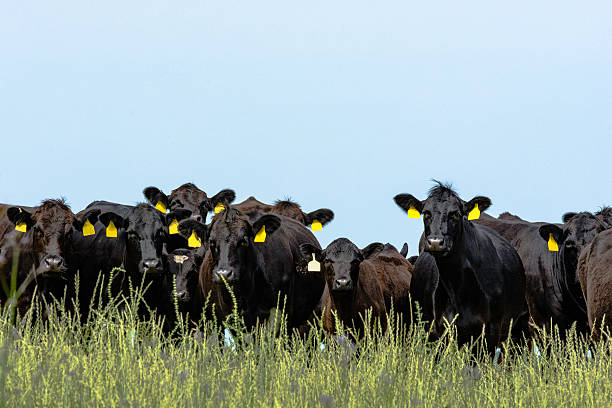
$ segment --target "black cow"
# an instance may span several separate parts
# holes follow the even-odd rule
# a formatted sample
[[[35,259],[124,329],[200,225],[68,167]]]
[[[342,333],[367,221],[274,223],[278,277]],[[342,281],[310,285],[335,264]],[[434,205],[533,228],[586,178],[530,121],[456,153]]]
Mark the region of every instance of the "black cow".
[[[80,273],[79,303],[86,311],[92,298],[99,273],[101,272],[107,284],[109,279],[111,270],[115,267],[123,267],[127,273],[116,277],[113,283],[112,292],[116,295],[120,293],[127,294],[129,278],[132,282],[133,287],[137,287],[145,277],[145,285],[151,284],[145,299],[150,306],[157,307],[160,299],[171,290],[165,284],[163,260],[164,247],[167,237],[166,216],[148,204],[142,204],[131,206],[103,201],[95,201],[78,215],[95,210],[100,212],[99,218],[91,231],[82,230],[73,235],[73,249],[75,253],[75,261],[71,268]]]
[[[74,228],[81,228],[82,220],[87,219],[95,222],[98,212],[90,211],[77,218],[63,200],[55,200],[49,199],[34,208],[0,205],[0,280],[4,288],[0,291],[0,300],[6,301],[9,287],[14,255],[18,254],[17,264],[18,268],[17,287],[24,284],[24,291],[18,302],[20,314],[24,312],[30,304],[35,286],[38,286],[37,293],[49,301],[48,294],[60,299],[68,282],[67,265],[71,259],[71,238]]]
[[[326,283],[321,302],[323,326],[330,333],[336,333],[336,318],[345,325],[355,329],[358,333],[362,332],[366,312],[371,311],[373,324],[377,320],[381,323],[382,329],[386,328],[387,315],[390,311],[392,304],[396,312],[409,312],[409,293],[412,265],[390,244],[373,243],[361,250],[347,238],[339,238],[332,242],[323,251],[308,242],[300,246],[303,257],[311,262],[315,261],[315,268],[319,269]]]
[[[191,217],[205,224],[208,212],[213,211],[219,212],[223,206],[232,202],[235,198],[235,191],[228,189],[222,190],[212,197],[208,197],[207,194],[192,183],[186,183],[175,189],[168,196],[156,187],[148,187],[143,190],[143,193],[148,202],[165,214],[168,209],[171,213],[167,214],[168,233],[167,250],[171,252],[179,248],[188,248],[187,240],[180,235],[177,230],[178,224],[182,219]]]
[[[199,269],[201,265],[204,253],[204,245],[200,248],[188,249],[177,249],[168,254],[166,262],[168,271],[168,277],[170,281],[168,287],[174,289],[170,295],[170,303],[172,304],[168,320],[173,322],[176,318],[176,312],[181,313],[185,317],[195,321],[199,320],[203,311],[204,301],[199,283]],[[173,303],[176,302],[176,311]]]
[[[440,335],[445,329],[444,323],[455,320],[459,345],[481,336],[484,329],[484,336],[488,346],[493,347],[505,339],[512,321],[514,335],[521,335],[528,327],[528,312],[525,297],[525,275],[519,255],[506,240],[493,230],[468,220],[468,213],[472,213],[478,204],[477,211],[485,211],[491,204],[490,198],[478,196],[466,203],[448,186],[438,182],[429,192],[429,197],[423,202],[408,194],[398,195],[393,199],[402,210],[423,213],[424,231],[424,247],[416,262],[411,283],[411,296],[421,304],[424,319],[434,322],[434,335]]]
[[[214,216],[210,226],[206,226],[194,220],[184,220],[178,225],[183,236],[190,236],[196,231],[208,241],[208,247],[199,274],[200,284],[205,297],[211,292],[221,318],[232,312],[233,300],[226,289],[224,281],[229,285],[237,300],[239,310],[247,327],[251,327],[258,321],[267,319],[272,308],[276,307],[279,295],[282,307],[286,295],[285,310],[287,314],[289,328],[296,328],[308,318],[320,299],[323,291],[324,283],[321,277],[310,274],[301,274],[296,270],[301,258],[299,243],[309,243],[320,248],[316,239],[305,226],[289,218],[272,214],[255,215],[251,218],[234,207],[227,207],[226,210]]]

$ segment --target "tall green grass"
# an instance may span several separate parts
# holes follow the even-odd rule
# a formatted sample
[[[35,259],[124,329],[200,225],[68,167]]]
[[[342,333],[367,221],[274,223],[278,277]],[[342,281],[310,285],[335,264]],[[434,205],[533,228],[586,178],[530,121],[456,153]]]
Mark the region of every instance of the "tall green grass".
[[[422,321],[406,328],[395,318],[390,319],[388,330],[368,329],[356,344],[346,340],[351,333],[330,337],[316,324],[305,337],[289,333],[279,324],[265,324],[248,333],[242,330],[237,315],[226,321],[233,331],[234,344],[226,345],[223,337],[224,327],[201,319],[197,327],[179,320],[174,333],[164,334],[160,318],[152,317],[144,321],[138,318],[141,286],[136,285],[128,299],[115,299],[91,313],[86,323],[64,309],[61,302],[33,306],[25,316],[18,316],[12,323],[10,307],[0,317],[0,404],[7,406],[167,407],[184,406],[288,407],[319,406],[357,407],[380,406],[422,407],[612,406],[610,342],[592,343],[573,334],[563,341],[557,334],[540,333],[531,346],[508,344],[495,363],[478,342],[458,349],[453,326],[439,341],[427,341],[427,327]]]

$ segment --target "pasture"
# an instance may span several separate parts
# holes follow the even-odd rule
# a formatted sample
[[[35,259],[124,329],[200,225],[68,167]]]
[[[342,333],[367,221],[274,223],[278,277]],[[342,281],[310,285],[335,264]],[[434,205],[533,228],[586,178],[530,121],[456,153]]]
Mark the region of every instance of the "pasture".
[[[346,331],[334,338],[315,325],[305,337],[288,333],[278,324],[259,325],[249,332],[242,330],[240,320],[235,313],[218,326],[210,321],[200,320],[196,328],[179,320],[173,333],[165,334],[158,319],[139,320],[136,312],[143,287],[133,289],[128,298],[116,299],[91,313],[86,322],[64,309],[61,302],[29,309],[26,315],[12,319],[11,307],[5,308],[0,323],[0,400],[7,406],[126,406],[139,407],[202,406],[349,407],[383,406],[424,407],[611,406],[612,400],[610,390],[612,342],[606,341],[595,343],[573,333],[562,341],[556,333],[541,333],[534,338],[535,347],[506,343],[502,352],[494,358],[484,353],[478,340],[459,349],[452,325],[437,342],[427,341],[427,325],[417,321],[407,329],[391,317],[387,330],[367,329],[362,339],[353,344],[342,339]],[[232,338],[222,335],[226,327],[236,331]],[[36,318],[45,309],[46,319]]]

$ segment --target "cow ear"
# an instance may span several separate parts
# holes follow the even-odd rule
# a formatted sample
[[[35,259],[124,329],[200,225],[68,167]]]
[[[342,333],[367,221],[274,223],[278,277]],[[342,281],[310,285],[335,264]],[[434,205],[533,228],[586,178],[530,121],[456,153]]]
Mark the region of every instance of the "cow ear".
[[[79,217],[75,217],[73,223],[73,227],[77,230],[82,230],[85,223],[87,220],[93,226],[98,220],[101,210],[99,209],[93,209],[86,212]]]
[[[416,218],[418,217],[414,211],[418,212],[420,217],[423,207],[423,203],[410,194],[399,194],[394,197],[395,203],[406,212],[409,212],[409,216]],[[414,215],[410,214],[414,212]]]
[[[539,233],[543,239],[551,244],[550,238],[552,237],[557,245],[561,244],[563,240],[563,230],[556,225],[552,224],[545,224],[539,227]]]
[[[98,220],[107,228],[111,221],[112,221],[116,228],[126,228],[130,222],[128,220],[112,212],[106,212],[99,215]]]
[[[310,225],[317,222],[320,223],[320,228],[333,220],[334,214],[332,210],[324,208],[322,208],[309,213],[305,215],[305,222],[304,220],[305,225]],[[317,226],[313,226],[313,230],[318,230]]]
[[[171,223],[175,220],[180,222],[182,220],[186,219],[190,217],[192,213],[190,210],[184,209],[175,209],[177,210],[172,211],[167,214],[166,215],[166,224],[168,225]]]
[[[186,239],[190,239],[195,232],[196,238],[200,240],[207,240],[208,236],[208,227],[204,224],[194,219],[189,218],[181,221],[178,225],[178,230],[181,235]]]
[[[322,262],[323,260],[322,250],[316,246],[310,243],[304,243],[300,245],[300,251],[303,258],[308,260],[312,260],[312,255],[314,252],[315,256],[315,260]]]
[[[169,204],[169,200],[166,194],[165,195],[162,191],[155,187],[151,186],[144,189],[143,193],[148,202],[152,205],[156,207],[158,206],[158,202],[162,204],[164,208],[167,208]]]
[[[230,204],[235,200],[235,192],[230,189],[224,189],[217,193],[217,194],[210,198],[208,203],[206,206],[207,211],[215,211],[216,214],[222,211]],[[201,204],[204,205],[204,203]]]
[[[605,224],[607,228],[612,228],[612,207],[604,206],[595,215]]]
[[[400,251],[400,255],[401,255],[405,258],[407,257],[409,250],[408,244],[406,243],[404,243],[402,249]]]
[[[469,201],[464,204],[464,213],[468,215],[468,219],[479,219],[480,213],[486,211],[491,205],[491,201],[488,197],[482,196],[476,196]]]
[[[384,246],[383,244],[378,242],[374,242],[366,246],[365,248],[361,249],[361,253],[364,259],[367,259],[379,252],[383,250]]]
[[[275,232],[279,228],[281,224],[281,220],[278,216],[271,214],[265,214],[253,223],[253,231],[259,236],[264,231],[263,238],[265,241],[265,235],[271,234]],[[257,235],[256,237],[256,242],[261,242],[257,240]]]
[[[7,216],[10,222],[17,226],[25,224],[26,228],[29,229],[34,223],[29,212],[20,207],[10,207],[7,211]]]
[[[570,221],[573,217],[577,215],[577,213],[573,212],[566,212],[562,217],[563,224],[564,223],[566,223]]]

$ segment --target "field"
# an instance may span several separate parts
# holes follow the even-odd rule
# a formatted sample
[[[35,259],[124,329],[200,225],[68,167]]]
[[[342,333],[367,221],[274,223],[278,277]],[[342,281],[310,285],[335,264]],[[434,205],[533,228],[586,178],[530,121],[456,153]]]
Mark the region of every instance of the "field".
[[[99,407],[125,406],[142,407],[206,406],[351,407],[382,406],[421,407],[612,406],[610,342],[593,343],[572,335],[563,342],[558,336],[542,333],[535,341],[535,346],[509,345],[495,358],[481,352],[482,347],[477,341],[469,347],[457,348],[452,325],[443,339],[427,342],[427,325],[418,322],[405,330],[392,318],[387,331],[371,330],[355,346],[344,337],[332,338],[315,326],[306,337],[288,334],[271,322],[250,333],[241,332],[235,315],[220,327],[201,320],[197,329],[180,321],[173,335],[162,334],[160,321],[153,318],[144,321],[137,316],[140,289],[135,289],[129,299],[117,300],[91,314],[85,324],[57,303],[42,308],[34,307],[23,317],[14,317],[10,306],[5,308],[0,325],[0,401],[6,406],[76,406]],[[224,327],[231,327],[235,334],[231,338],[224,335]],[[45,310],[46,318],[37,318],[39,310]]]

